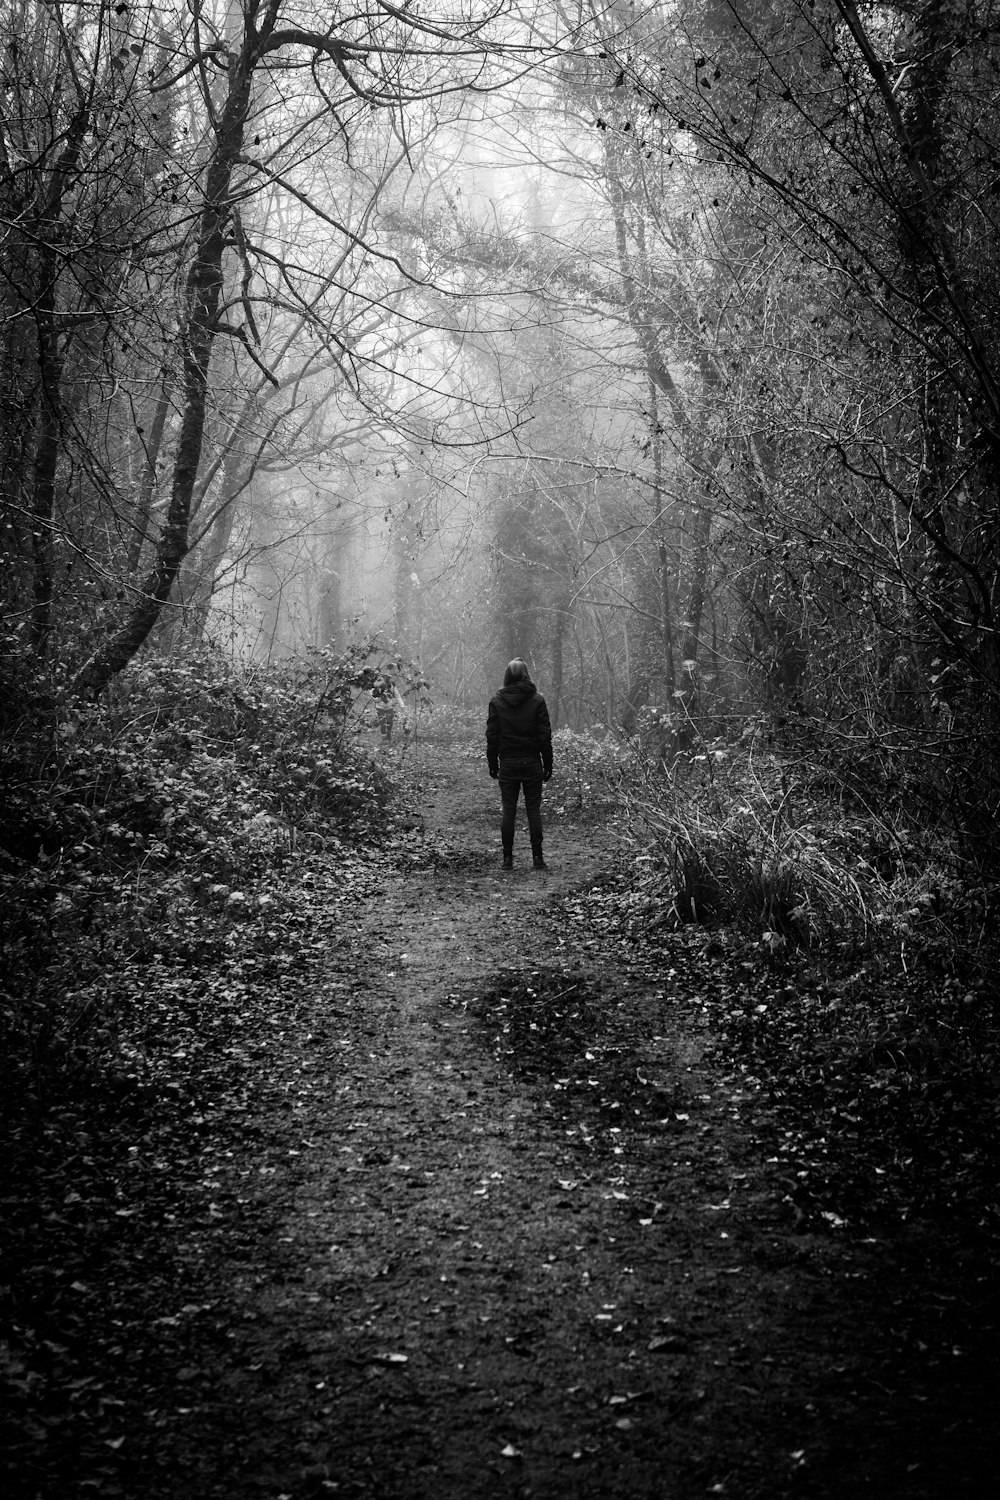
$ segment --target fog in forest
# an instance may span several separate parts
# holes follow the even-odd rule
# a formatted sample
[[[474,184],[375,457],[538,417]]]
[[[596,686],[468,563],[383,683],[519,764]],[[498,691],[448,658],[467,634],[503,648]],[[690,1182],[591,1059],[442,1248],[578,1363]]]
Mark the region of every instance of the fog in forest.
[[[0,1490],[17,1500],[94,1493],[152,1500],[488,1497],[975,1500],[995,1489],[1000,754],[1000,0],[0,0],[0,1307]]]
[[[612,722],[620,704],[601,643],[624,638],[612,612],[629,607],[617,589],[641,556],[657,513],[656,480],[648,460],[648,383],[616,302],[614,230],[591,123],[546,83],[531,77],[484,99],[457,121],[432,122],[382,186],[372,235],[404,263],[394,276],[392,307],[365,308],[368,328],[351,350],[352,371],[325,370],[310,381],[307,400],[323,413],[320,442],[302,460],[263,466],[227,516],[228,546],[217,562],[205,633],[241,655],[274,657],[339,644],[360,630],[380,631],[442,688],[467,702],[480,699],[502,660],[523,652],[547,675],[567,673],[558,693],[574,723]],[[590,282],[610,293],[610,309],[590,295]],[[627,521],[617,545],[605,539]]]
[[[967,33],[946,7],[720,0],[620,4],[453,0],[399,11],[379,0],[350,14],[302,3],[48,5],[6,3],[2,141],[4,613],[8,662],[45,664],[75,695],[96,696],[139,654],[211,646],[235,663],[275,663],[378,641],[425,676],[440,698],[479,703],[507,657],[527,657],[561,725],[622,730],[657,724],[669,747],[756,716],[808,732],[812,751],[846,769],[860,755],[876,779],[896,780],[899,755],[936,798],[953,772],[972,802],[960,822],[993,819],[974,787],[994,784],[998,674],[995,492],[1000,410],[996,349],[996,6],[982,2]]]

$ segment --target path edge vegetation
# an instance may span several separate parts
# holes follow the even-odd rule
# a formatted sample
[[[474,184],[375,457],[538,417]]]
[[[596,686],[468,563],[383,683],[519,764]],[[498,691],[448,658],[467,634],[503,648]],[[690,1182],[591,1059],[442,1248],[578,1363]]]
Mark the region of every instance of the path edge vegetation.
[[[479,763],[483,716],[431,702],[426,680],[388,641],[369,637],[344,654],[321,652],[281,668],[239,669],[212,651],[174,661],[147,657],[94,706],[26,690],[5,699],[2,1036],[5,1233],[0,1379],[13,1417],[12,1454],[31,1450],[35,1409],[48,1389],[58,1315],[25,1290],[38,1281],[40,1249],[64,1221],[63,1193],[79,1185],[94,1221],[121,1213],[118,1155],[137,1134],[162,1141],[182,1185],[203,1152],[200,1096],[217,1090],[219,1067],[245,1070],[234,1091],[265,1106],[267,1069],[216,1055],[241,1005],[263,1015],[296,964],[319,982],[323,945],[304,934],[295,906],[308,881],[352,868],[385,875],[406,867],[421,808],[415,753]],[[560,820],[616,823],[607,874],[561,898],[564,929],[622,944],[652,972],[667,972],[683,947],[694,990],[677,998],[709,1037],[706,1061],[741,1094],[741,1121],[798,1232],[851,1235],[905,1267],[907,1235],[916,1235],[923,1277],[949,1267],[951,1339],[974,1359],[962,1377],[973,1382],[993,1322],[989,1270],[997,1245],[997,1027],[990,973],[995,890],[945,836],[880,817],[842,786],[838,796],[761,721],[733,725],[666,762],[656,729],[627,738],[559,730],[549,802],[554,850]],[[392,701],[398,712],[392,743],[381,737],[378,710]],[[109,1274],[128,1277],[127,1248]]]
[[[404,775],[410,742],[440,736],[476,755],[483,730],[476,712],[433,705],[421,671],[380,637],[367,637],[342,653],[323,651],[277,668],[238,667],[211,649],[176,660],[148,657],[95,704],[62,701],[35,676],[9,680],[3,719],[3,1047],[10,1064],[3,1125],[17,1129],[23,1111],[46,1107],[74,1077],[113,1071],[121,1017],[108,1011],[106,976],[125,965],[139,977],[149,960],[210,969],[236,934],[274,904],[304,855],[334,857],[344,848],[391,848],[393,820],[416,794]],[[954,1036],[988,1025],[996,960],[996,876],[943,828],[924,827],[885,803],[876,809],[859,788],[836,782],[763,718],[727,723],[666,760],[655,724],[628,736],[559,730],[554,794],[569,816],[593,816],[614,805],[624,817],[630,854],[618,891],[621,921],[648,942],[686,925],[702,929],[717,951],[767,979],[779,973],[791,986],[825,984],[893,993],[923,988],[955,998]],[[377,709],[402,687],[407,705],[391,754],[377,732]],[[886,1031],[924,1024],[916,1001],[908,1020],[886,1017]]]

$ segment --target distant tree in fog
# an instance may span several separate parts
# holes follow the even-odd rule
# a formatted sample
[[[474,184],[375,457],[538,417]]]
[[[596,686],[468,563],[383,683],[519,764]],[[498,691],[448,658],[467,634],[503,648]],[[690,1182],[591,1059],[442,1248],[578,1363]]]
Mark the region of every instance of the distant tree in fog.
[[[5,31],[11,36],[0,169],[0,207],[8,229],[0,260],[8,375],[0,392],[6,479],[7,611],[16,644],[44,655],[58,627],[63,642],[93,633],[101,637],[76,671],[76,690],[95,694],[133,655],[161,616],[190,550],[199,497],[214,517],[204,542],[224,520],[256,449],[278,447],[296,423],[291,396],[324,367],[340,387],[358,394],[362,371],[393,362],[378,331],[409,278],[390,247],[377,241],[372,216],[387,176],[419,147],[421,105],[497,83],[493,62],[508,52],[527,66],[541,49],[508,19],[505,7],[447,6],[431,20],[376,1],[347,15],[284,0],[255,0],[186,12],[107,3],[52,8],[26,0],[2,0]],[[281,342],[298,323],[301,331],[282,368]]]

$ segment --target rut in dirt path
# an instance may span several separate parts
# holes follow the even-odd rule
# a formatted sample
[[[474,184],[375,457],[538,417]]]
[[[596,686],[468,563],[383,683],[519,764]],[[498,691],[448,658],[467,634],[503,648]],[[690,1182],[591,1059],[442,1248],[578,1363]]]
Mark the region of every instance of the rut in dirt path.
[[[174,1345],[132,1352],[147,1371],[142,1432],[121,1448],[120,1476],[105,1492],[145,1500],[312,1500],[329,1494],[367,1500],[468,1500],[510,1496],[557,1500],[690,1500],[710,1493],[764,1500],[874,1496],[932,1500],[960,1494],[947,1467],[962,1423],[915,1450],[927,1395],[886,1388],[891,1362],[874,1251],[830,1237],[798,1236],[742,1112],[746,1086],[705,1063],[706,1017],[698,998],[713,978],[702,948],[677,935],[655,960],[586,925],[587,904],[573,898],[619,856],[613,822],[575,823],[549,796],[545,872],[500,870],[495,790],[481,766],[431,748],[418,753],[424,827],[391,866],[313,866],[309,901],[328,912],[321,960],[299,979],[276,977],[258,1037],[246,1039],[261,1079],[251,1117],[214,1151],[209,1223],[188,1223],[183,1250],[197,1293],[177,1285]]]

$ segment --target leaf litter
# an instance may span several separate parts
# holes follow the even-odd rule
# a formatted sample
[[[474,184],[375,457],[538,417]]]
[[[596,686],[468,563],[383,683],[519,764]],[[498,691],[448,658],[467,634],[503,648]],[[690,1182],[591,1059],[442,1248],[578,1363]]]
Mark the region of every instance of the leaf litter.
[[[7,1493],[34,1497],[79,1492],[227,1500],[235,1493],[412,1497],[662,1495],[946,1497],[979,1493],[993,1458],[984,1431],[995,1219],[983,1074],[920,1076],[895,1037],[842,1046],[844,1005],[867,1003],[861,987],[812,992],[689,931],[638,941],[617,835],[609,824],[552,831],[552,874],[542,887],[526,869],[503,883],[485,779],[462,763],[426,795],[424,831],[404,830],[379,851],[303,855],[210,964],[152,956],[114,976],[128,1004],[118,1070],[100,1089],[87,1079],[10,1144],[3,1183],[7,1334],[0,1355],[8,1418]]]

